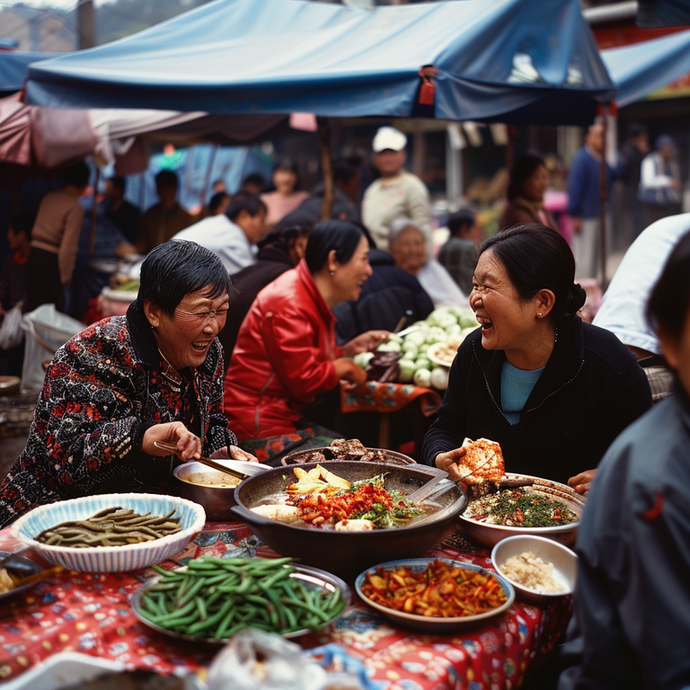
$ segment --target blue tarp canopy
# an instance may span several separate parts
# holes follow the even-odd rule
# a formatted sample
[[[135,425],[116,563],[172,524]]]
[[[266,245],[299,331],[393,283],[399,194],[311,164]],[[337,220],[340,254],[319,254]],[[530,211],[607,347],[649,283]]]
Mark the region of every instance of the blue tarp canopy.
[[[277,113],[304,112],[337,117],[385,116],[412,117],[420,84],[419,69],[426,64],[437,67],[434,116],[440,119],[500,121],[540,124],[577,124],[591,119],[596,98],[608,99],[612,85],[589,29],[581,14],[579,0],[463,0],[361,9],[301,0],[218,0],[114,43],[30,65],[26,99],[30,103],[57,108],[156,108],[231,113]]]
[[[616,88],[616,101],[621,107],[645,97],[654,91],[667,85],[690,72],[690,30],[627,46],[600,51],[602,57]]]
[[[654,28],[672,26],[679,26],[690,25],[690,6],[686,0],[638,0],[637,19],[637,24],[642,28]]]
[[[0,95],[8,95],[21,90],[26,76],[27,68],[30,63],[40,61],[57,56],[60,53],[26,52],[8,52],[0,51]]]

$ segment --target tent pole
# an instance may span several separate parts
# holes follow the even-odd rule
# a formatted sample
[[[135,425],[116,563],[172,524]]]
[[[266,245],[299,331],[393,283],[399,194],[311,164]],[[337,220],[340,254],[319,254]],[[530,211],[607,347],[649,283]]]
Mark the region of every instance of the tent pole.
[[[209,186],[211,182],[211,177],[217,153],[219,147],[218,143],[215,143],[209,157],[209,164],[206,172],[205,181],[201,192],[199,201],[200,203],[201,209],[200,213],[202,213],[206,205],[206,199],[208,198]]]
[[[607,200],[607,173],[606,150],[607,122],[606,114],[604,114],[603,121],[603,150],[600,162],[600,235],[601,257],[601,285],[602,293],[606,289],[607,283],[607,220],[606,216]]]
[[[89,255],[93,256],[95,252],[96,229],[97,207],[97,194],[100,181],[101,171],[99,167],[96,167],[96,176],[93,190],[90,229]]]
[[[330,123],[328,118],[324,117],[317,117],[319,139],[321,154],[322,171],[324,186],[324,195],[321,213],[321,220],[327,220],[331,218],[334,198],[332,159],[330,144]]]

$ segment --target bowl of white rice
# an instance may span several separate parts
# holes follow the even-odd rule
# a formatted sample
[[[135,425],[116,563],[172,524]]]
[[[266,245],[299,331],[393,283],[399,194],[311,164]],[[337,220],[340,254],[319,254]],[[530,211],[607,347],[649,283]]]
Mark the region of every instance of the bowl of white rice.
[[[497,572],[507,579],[515,588],[517,596],[529,603],[538,604],[548,604],[555,598],[571,595],[575,587],[577,567],[577,555],[565,546],[547,538],[530,535],[518,535],[503,539],[493,547],[491,557],[492,563]]]

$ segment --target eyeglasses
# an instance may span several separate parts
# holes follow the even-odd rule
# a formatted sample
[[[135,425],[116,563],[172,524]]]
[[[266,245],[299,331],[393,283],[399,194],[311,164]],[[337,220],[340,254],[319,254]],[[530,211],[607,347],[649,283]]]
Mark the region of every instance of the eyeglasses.
[[[227,317],[228,308],[210,310],[205,312],[188,312],[178,308],[175,311],[187,317],[191,317],[201,322],[207,323],[215,319],[221,319]]]

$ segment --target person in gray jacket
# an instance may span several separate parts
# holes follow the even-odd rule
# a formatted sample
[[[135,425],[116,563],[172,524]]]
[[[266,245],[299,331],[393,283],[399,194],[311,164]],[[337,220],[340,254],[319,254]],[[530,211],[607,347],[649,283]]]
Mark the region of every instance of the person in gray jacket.
[[[558,690],[643,689],[677,689],[690,687],[690,601],[688,594],[690,571],[690,235],[685,235],[675,248],[651,294],[646,314],[658,332],[662,351],[675,376],[676,395],[667,398],[627,428],[610,447],[599,466],[584,510],[576,547],[579,558],[575,598],[578,633],[565,647],[579,653],[578,663],[562,673]]]

